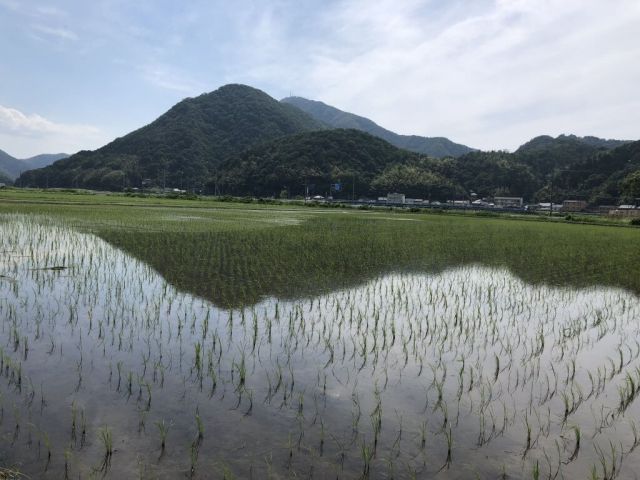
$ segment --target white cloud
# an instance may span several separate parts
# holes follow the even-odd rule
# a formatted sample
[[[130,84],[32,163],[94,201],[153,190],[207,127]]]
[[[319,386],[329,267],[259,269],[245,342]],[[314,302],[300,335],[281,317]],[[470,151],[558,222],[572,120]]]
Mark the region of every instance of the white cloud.
[[[72,152],[86,148],[95,148],[105,143],[106,138],[105,133],[93,126],[61,123],[56,123],[37,114],[26,114],[16,109],[0,105],[0,146],[15,155],[22,157],[27,157],[41,153]]]
[[[78,35],[72,31],[66,28],[57,27],[53,27],[42,25],[37,24],[32,26],[33,30],[40,33],[60,39],[65,40],[70,40],[74,41],[78,40]]]
[[[637,87],[640,83],[640,0],[274,0],[267,2],[243,0],[228,5],[223,2],[193,2],[160,9],[155,1],[96,0],[90,4],[76,0],[64,1],[64,11],[49,0],[32,1],[0,0],[0,10],[16,27],[40,38],[31,56],[42,60],[26,62],[23,49],[13,49],[20,37],[4,44],[6,62],[0,62],[0,76],[13,79],[13,88],[19,90],[22,77],[41,90],[57,85],[56,95],[66,96],[66,117],[79,109],[73,106],[90,104],[117,134],[124,134],[132,126],[118,119],[134,99],[138,118],[151,120],[182,96],[191,96],[230,82],[248,83],[280,97],[290,93],[313,98],[368,117],[398,133],[443,136],[480,148],[514,148],[534,135],[568,133],[637,138],[640,121]],[[5,104],[22,97],[5,91]],[[39,101],[43,108],[52,108],[45,97]]]
[[[305,91],[335,106],[371,117],[382,125],[400,132],[435,136],[441,135],[481,148],[513,148],[535,135],[567,133],[605,135],[635,138],[639,137],[640,112],[634,105],[640,80],[640,3],[635,0],[498,0],[471,14],[462,14],[455,1],[439,12],[419,0],[370,2],[366,0],[348,0],[327,11],[325,22],[333,26],[331,38],[308,50],[307,74],[299,80]]]
[[[37,114],[28,115],[16,109],[7,107],[0,105],[0,130],[20,134],[32,135],[33,134],[96,134],[99,130],[92,126],[63,124],[53,122]]]

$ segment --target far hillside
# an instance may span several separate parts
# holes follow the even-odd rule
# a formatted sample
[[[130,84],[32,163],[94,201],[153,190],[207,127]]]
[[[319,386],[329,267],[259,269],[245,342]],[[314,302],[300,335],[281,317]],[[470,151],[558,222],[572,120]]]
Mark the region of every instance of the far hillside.
[[[41,168],[49,165],[60,159],[68,157],[68,155],[63,153],[55,154],[43,154],[24,159],[18,159],[1,150],[0,151],[0,176],[6,179],[4,180],[6,181],[0,180],[0,182],[7,182],[15,180],[18,177],[24,172],[28,170]]]
[[[475,150],[465,145],[457,144],[444,137],[425,137],[414,135],[400,135],[384,128],[367,118],[343,111],[319,101],[310,100],[300,97],[288,97],[280,100],[284,103],[292,105],[307,113],[317,120],[333,128],[357,129],[383,139],[400,148],[438,158],[447,157],[457,157]]]

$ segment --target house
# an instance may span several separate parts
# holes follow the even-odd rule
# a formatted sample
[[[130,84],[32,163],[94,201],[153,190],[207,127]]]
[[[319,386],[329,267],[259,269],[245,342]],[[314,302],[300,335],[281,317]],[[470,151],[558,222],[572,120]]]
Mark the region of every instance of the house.
[[[387,203],[400,204],[404,204],[405,202],[405,194],[397,193],[388,193],[386,199]]]
[[[494,197],[494,203],[496,207],[500,208],[519,207],[523,206],[523,197]]]
[[[578,212],[586,210],[588,203],[583,200],[564,200],[562,204],[562,210],[568,212]]]
[[[622,205],[617,208],[619,209],[611,210],[609,213],[610,216],[618,217],[635,218],[640,218],[640,208],[636,208],[631,205]]]
[[[616,209],[617,207],[613,205],[599,205],[597,208],[597,212],[600,214],[609,214],[609,212]]]
[[[562,204],[542,202],[544,203],[538,203],[539,207],[538,210],[541,211],[547,211],[548,213],[552,208],[554,212],[558,211],[562,208]]]

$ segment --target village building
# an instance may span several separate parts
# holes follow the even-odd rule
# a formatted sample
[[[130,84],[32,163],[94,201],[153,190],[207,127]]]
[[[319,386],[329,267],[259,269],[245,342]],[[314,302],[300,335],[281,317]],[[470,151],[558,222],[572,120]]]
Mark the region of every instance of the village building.
[[[587,201],[581,200],[564,200],[562,204],[562,210],[568,212],[578,212],[586,210],[588,205]]]
[[[498,197],[494,197],[494,202],[495,206],[500,208],[519,207],[523,206],[523,197],[500,197],[496,196]]]

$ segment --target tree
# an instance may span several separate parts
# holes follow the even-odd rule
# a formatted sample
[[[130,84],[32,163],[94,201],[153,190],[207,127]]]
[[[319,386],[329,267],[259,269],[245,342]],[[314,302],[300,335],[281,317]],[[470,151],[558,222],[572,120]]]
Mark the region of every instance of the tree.
[[[629,201],[635,202],[640,196],[640,170],[636,170],[628,175],[624,178],[621,184],[621,188],[623,196]]]

